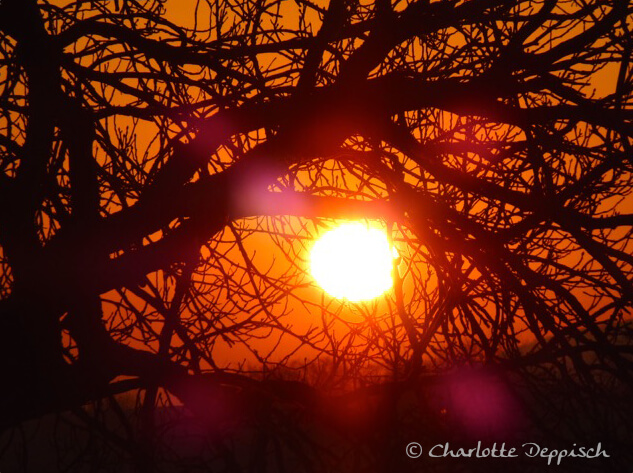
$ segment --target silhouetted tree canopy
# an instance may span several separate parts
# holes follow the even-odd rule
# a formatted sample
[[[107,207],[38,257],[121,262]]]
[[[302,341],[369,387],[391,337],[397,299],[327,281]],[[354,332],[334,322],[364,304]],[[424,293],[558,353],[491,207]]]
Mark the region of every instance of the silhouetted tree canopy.
[[[0,358],[3,380],[0,395],[0,424],[8,430],[30,419],[62,412],[125,455],[139,471],[154,471],[165,459],[187,457],[182,451],[167,453],[155,446],[177,436],[169,426],[191,429],[209,441],[210,463],[234,472],[263,467],[329,471],[343,465],[352,472],[374,464],[418,468],[406,459],[403,446],[416,435],[470,435],[470,417],[440,395],[462,380],[471,396],[486,379],[503,400],[502,428],[571,444],[601,441],[613,450],[612,458],[581,464],[602,471],[630,465],[631,458],[616,453],[630,441],[631,426],[633,265],[633,135],[632,8],[626,0],[467,0],[351,2],[347,0],[167,1],[160,0],[74,1],[0,0]],[[308,251],[315,236],[341,219],[372,219],[385,227],[400,255],[394,264],[394,289],[375,302],[355,304],[331,299],[315,288],[308,271]],[[164,419],[172,415],[198,423],[195,429]],[[99,455],[85,448],[77,463]],[[109,416],[119,417],[120,428],[112,428]]]

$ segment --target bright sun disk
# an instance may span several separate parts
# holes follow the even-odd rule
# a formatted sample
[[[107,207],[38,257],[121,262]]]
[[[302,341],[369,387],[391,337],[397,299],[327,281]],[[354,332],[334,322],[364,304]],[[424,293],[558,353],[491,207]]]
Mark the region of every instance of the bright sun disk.
[[[382,294],[392,287],[393,282],[392,278],[393,258],[398,256],[396,250],[391,248],[386,234],[382,231],[374,228],[370,228],[360,223],[347,223],[327,232],[314,245],[311,252],[310,263],[312,275],[321,288],[333,297],[345,299],[355,302],[372,299]]]

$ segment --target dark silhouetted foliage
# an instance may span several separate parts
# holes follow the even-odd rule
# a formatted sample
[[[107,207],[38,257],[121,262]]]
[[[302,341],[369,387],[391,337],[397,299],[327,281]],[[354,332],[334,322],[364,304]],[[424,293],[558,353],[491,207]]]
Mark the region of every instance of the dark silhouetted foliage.
[[[611,458],[564,460],[559,471],[632,471],[633,263],[633,135],[632,8],[626,0],[466,0],[353,2],[346,0],[90,1],[0,0],[0,364],[3,378],[0,402],[2,473],[21,464],[25,471],[480,471],[546,471],[546,459],[407,459],[407,443],[465,445],[534,442],[550,448],[603,445]],[[358,304],[331,299],[312,284],[307,263],[311,242],[326,228],[346,219],[368,219],[387,230],[397,250],[393,290],[375,301]]]

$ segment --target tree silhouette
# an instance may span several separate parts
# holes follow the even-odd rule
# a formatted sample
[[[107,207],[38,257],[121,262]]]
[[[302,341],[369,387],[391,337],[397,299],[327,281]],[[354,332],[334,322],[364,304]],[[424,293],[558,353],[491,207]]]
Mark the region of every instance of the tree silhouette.
[[[331,2],[259,0],[182,3],[153,0],[85,1],[0,0],[0,153],[0,251],[0,357],[4,380],[0,398],[0,418],[7,446],[14,449],[16,425],[57,412],[67,433],[85,427],[85,447],[56,445],[60,468],[104,467],[111,447],[140,471],[214,467],[232,470],[419,468],[447,472],[459,463],[409,461],[403,447],[412,440],[492,438],[546,439],[555,448],[600,441],[612,451],[611,458],[569,460],[575,471],[630,467],[632,366],[632,137],[631,6],[625,0],[478,0]],[[383,225],[399,252],[392,291],[375,302],[356,304],[329,299],[313,287],[305,264],[311,240],[338,219],[370,219]],[[173,445],[188,437],[200,438],[195,455]]]

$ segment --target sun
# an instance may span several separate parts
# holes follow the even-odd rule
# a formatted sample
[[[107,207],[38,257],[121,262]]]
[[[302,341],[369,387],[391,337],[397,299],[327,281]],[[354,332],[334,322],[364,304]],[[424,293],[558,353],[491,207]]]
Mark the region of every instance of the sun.
[[[322,289],[333,297],[344,299],[355,302],[372,299],[382,294],[393,286],[392,274],[393,260],[398,254],[391,246],[385,232],[375,228],[371,228],[358,222],[343,224],[327,232],[316,241],[311,250],[310,261],[311,274]]]

